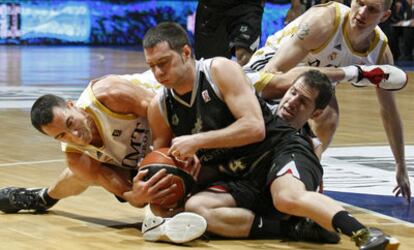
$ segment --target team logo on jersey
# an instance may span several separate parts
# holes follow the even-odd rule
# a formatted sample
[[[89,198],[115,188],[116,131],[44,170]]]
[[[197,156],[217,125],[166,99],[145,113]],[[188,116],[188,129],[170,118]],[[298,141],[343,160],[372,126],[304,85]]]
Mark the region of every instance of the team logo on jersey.
[[[248,26],[244,25],[241,25],[240,30],[240,32],[246,32],[248,30]]]
[[[332,52],[329,56],[328,54],[328,59],[332,61],[336,59],[338,54],[337,52]]]
[[[201,116],[197,116],[196,123],[195,121],[194,127],[191,131],[192,134],[200,133],[202,128],[202,121],[200,117]]]
[[[240,160],[235,160],[237,161],[233,161],[229,163],[229,168],[234,172],[236,172],[244,170],[246,167],[246,165]]]
[[[204,90],[203,92],[202,90],[202,96],[205,103],[209,102],[211,99],[209,95],[208,90]]]
[[[114,129],[112,134],[113,135],[111,136],[118,137],[122,134],[122,130]]]
[[[278,171],[277,176],[281,176],[285,174],[291,174],[295,177],[299,179],[300,179],[300,175],[298,171],[294,161],[293,160],[288,163],[281,169]]]
[[[179,119],[177,115],[178,114],[173,114],[172,119],[172,125],[177,126],[179,123]]]

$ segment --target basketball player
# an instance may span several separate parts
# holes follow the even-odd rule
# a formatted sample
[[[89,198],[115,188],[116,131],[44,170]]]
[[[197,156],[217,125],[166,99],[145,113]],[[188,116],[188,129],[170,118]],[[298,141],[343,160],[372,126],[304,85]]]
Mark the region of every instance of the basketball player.
[[[344,210],[338,203],[327,197],[314,191],[319,183],[322,175],[322,168],[310,144],[281,118],[273,116],[262,99],[256,97],[239,64],[223,58],[195,61],[193,57],[189,41],[185,29],[174,23],[162,23],[150,29],[146,34],[143,42],[146,61],[157,79],[166,88],[150,103],[148,117],[153,135],[154,148],[170,146],[170,153],[179,158],[193,157],[196,153],[203,168],[215,168],[230,177],[237,184],[227,191],[229,200],[224,204],[220,200],[215,207],[223,217],[221,221],[231,223],[233,212],[225,213],[219,209],[240,207],[255,210],[255,205],[270,205],[275,215],[277,210],[286,214],[309,217],[328,230],[336,230],[354,238],[357,246],[363,249],[383,249],[387,246],[394,245],[390,237],[377,230],[366,228]],[[312,71],[298,78],[298,88],[290,94],[301,93],[300,104],[310,110],[322,109],[329,102],[329,98],[316,105],[313,101],[315,92],[309,93],[304,81],[323,82],[329,88],[322,88],[318,91],[332,92],[328,78],[317,71]],[[204,214],[195,208],[197,194],[189,199],[186,208]],[[220,232],[209,224],[208,230],[215,233]],[[263,197],[266,203],[257,203]],[[214,215],[206,218],[209,223]],[[290,112],[282,108],[283,112]]]
[[[258,49],[260,41],[261,25],[264,8],[264,0],[224,0],[220,1],[204,0],[199,0],[196,12],[195,31],[194,37],[195,39],[195,55],[197,59],[204,58],[209,58],[219,56],[230,58],[235,55],[238,63],[242,65],[246,64],[254,52]]]
[[[127,201],[135,207],[142,208],[152,200],[166,198],[173,195],[175,184],[166,189],[160,188],[171,181],[171,176],[166,174],[165,170],[160,171],[146,181],[143,179],[148,171],[141,171],[137,173],[137,166],[142,158],[150,151],[152,142],[147,120],[147,108],[156,91],[159,86],[150,74],[137,74],[120,76],[111,75],[92,81],[82,93],[76,104],[53,95],[45,95],[37,99],[31,109],[31,118],[33,126],[41,132],[53,138],[62,142],[62,149],[65,153],[68,166],[53,185],[49,188],[40,189],[6,188],[0,190],[0,210],[7,213],[15,213],[22,209],[40,211],[45,211],[61,199],[84,192],[90,186],[100,186],[117,196],[121,200]],[[143,229],[143,236],[145,240],[155,241],[161,239],[177,243],[190,241],[202,235],[205,231],[206,223],[201,216],[189,213],[182,213],[170,219],[147,217],[142,225],[147,226],[154,220],[162,220],[163,226],[147,235]],[[134,183],[130,180],[135,176]]]
[[[391,14],[390,8],[392,0],[353,0],[350,8],[337,2],[333,2],[315,6],[311,8],[284,28],[268,38],[265,46],[256,52],[244,69],[250,71],[285,72],[301,63],[318,67],[331,66],[335,67],[362,64],[370,65],[377,64],[393,64],[393,58],[385,35],[377,25],[387,19]],[[397,185],[393,191],[396,196],[401,195],[410,201],[411,193],[410,184],[405,161],[404,144],[402,122],[396,104],[393,93],[377,87],[376,92],[378,98],[380,111],[384,126],[396,163],[396,175]],[[321,116],[312,120],[311,124],[314,131],[322,143],[325,150],[331,141],[338,125],[339,115],[338,105],[335,96],[328,107]],[[263,94],[272,97],[272,88],[276,87],[285,90],[289,88],[290,82],[285,85],[270,85],[263,87]],[[356,69],[348,68],[352,71]]]

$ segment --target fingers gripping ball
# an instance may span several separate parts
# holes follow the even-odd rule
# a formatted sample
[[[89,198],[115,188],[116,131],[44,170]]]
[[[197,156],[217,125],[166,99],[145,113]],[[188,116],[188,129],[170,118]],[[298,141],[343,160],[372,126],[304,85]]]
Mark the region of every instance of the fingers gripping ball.
[[[160,170],[165,168],[167,170],[167,174],[173,174],[171,181],[161,188],[167,188],[174,184],[178,185],[174,190],[175,195],[169,196],[166,198],[157,200],[150,203],[153,204],[168,207],[176,207],[182,205],[186,197],[190,194],[195,182],[193,177],[189,173],[189,169],[185,169],[186,162],[176,159],[172,156],[168,155],[168,148],[161,148],[151,152],[141,161],[139,170],[148,170],[148,172],[144,179],[147,180],[157,173]]]

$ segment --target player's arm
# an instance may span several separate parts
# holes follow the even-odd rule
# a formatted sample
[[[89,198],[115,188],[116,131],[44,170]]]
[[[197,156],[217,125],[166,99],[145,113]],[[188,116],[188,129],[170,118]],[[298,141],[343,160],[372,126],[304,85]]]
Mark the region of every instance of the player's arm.
[[[157,95],[151,102],[148,109],[148,119],[151,131],[153,141],[153,145],[154,149],[165,147],[169,147],[171,143],[172,137],[173,139],[173,134],[171,129],[167,123],[160,110],[159,95]]]
[[[92,85],[93,92],[97,99],[113,112],[124,114],[133,114],[140,117],[147,117],[147,108],[154,94],[143,88],[139,86],[133,84],[126,80],[114,75],[110,75],[101,79]]]
[[[400,194],[408,200],[410,200],[411,194],[410,183],[407,170],[405,159],[404,139],[403,132],[403,125],[397,106],[394,95],[394,92],[388,91],[378,88],[376,88],[376,92],[379,103],[381,116],[388,140],[394,156],[396,164],[396,171],[397,187],[393,190],[398,196]],[[392,54],[388,46],[387,47],[381,59],[380,64],[394,64]]]
[[[296,31],[291,38],[284,42],[272,58],[265,67],[265,71],[274,73],[280,71],[285,72],[294,67],[305,58],[309,52],[322,46],[330,37],[334,29],[334,25],[336,18],[336,10],[334,5],[324,7],[313,7],[303,14],[302,19]]]
[[[221,129],[198,133],[191,135],[180,136],[173,139],[170,150],[173,155],[178,156],[174,153],[178,151],[181,158],[193,156],[199,149],[218,148],[237,147],[261,141],[265,136],[265,127],[260,106],[248,80],[241,68],[237,63],[224,58],[216,58],[212,61],[211,68],[211,76],[216,83],[223,97],[223,99],[232,113],[236,121],[230,125]]]
[[[124,199],[123,193],[131,189],[131,184],[128,180],[126,176],[123,176],[119,173],[112,169],[108,167],[103,166],[102,163],[90,157],[85,154],[72,152],[66,152],[66,159],[69,167],[72,172],[82,180],[92,185],[97,185],[101,186],[110,192]]]

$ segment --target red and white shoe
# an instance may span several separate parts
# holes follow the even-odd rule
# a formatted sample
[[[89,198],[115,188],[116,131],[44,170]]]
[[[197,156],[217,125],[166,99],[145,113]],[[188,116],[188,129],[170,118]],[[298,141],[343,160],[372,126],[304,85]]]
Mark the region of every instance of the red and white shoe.
[[[370,66],[362,65],[355,65],[358,69],[358,77],[354,81],[350,80],[352,84],[357,87],[363,87],[367,86],[374,85],[379,88],[392,91],[399,90],[405,87],[408,81],[408,77],[406,73],[402,70],[397,67],[390,65],[374,65]]]

